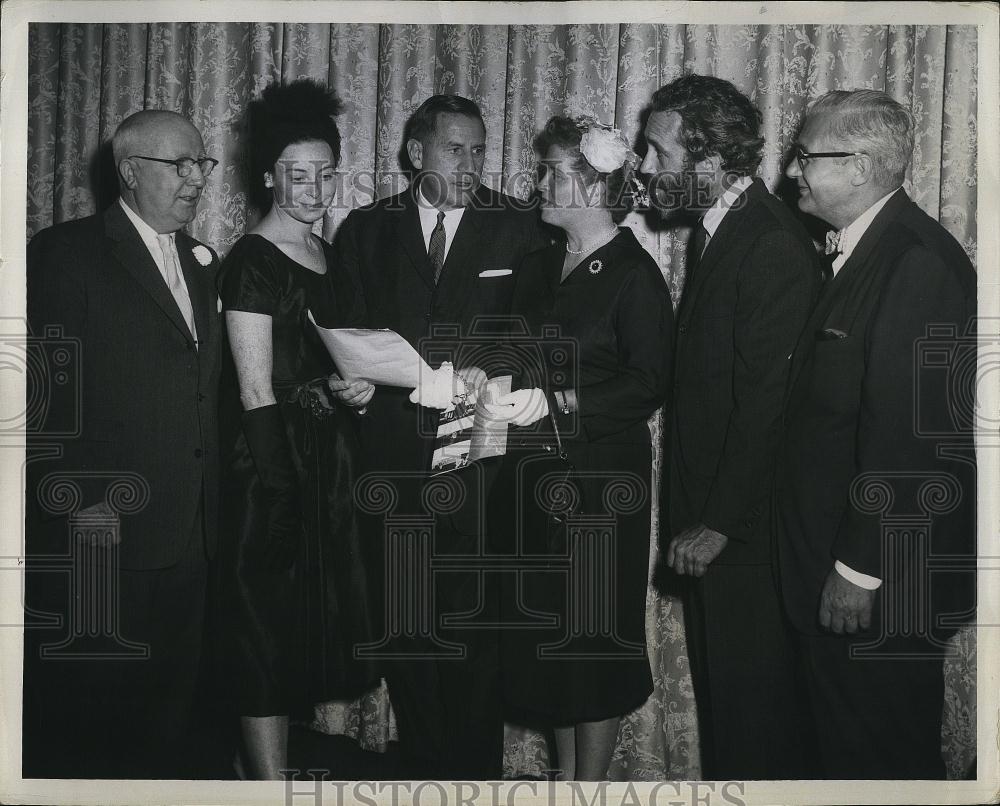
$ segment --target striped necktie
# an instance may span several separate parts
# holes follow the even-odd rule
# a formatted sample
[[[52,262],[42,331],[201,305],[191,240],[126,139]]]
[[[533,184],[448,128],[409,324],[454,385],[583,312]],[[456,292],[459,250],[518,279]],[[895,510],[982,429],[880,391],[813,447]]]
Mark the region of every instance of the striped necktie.
[[[438,281],[443,267],[445,257],[446,235],[443,224],[445,216],[444,212],[438,211],[437,218],[437,222],[431,234],[428,250],[428,256],[434,271],[434,279],[436,285]]]

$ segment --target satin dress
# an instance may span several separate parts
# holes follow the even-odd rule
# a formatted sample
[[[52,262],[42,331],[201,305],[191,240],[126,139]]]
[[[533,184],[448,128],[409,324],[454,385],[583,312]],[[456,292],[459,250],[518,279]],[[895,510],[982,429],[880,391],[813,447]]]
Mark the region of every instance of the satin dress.
[[[291,259],[263,236],[248,234],[236,243],[222,265],[220,287],[223,310],[263,313],[272,317],[272,386],[282,414],[297,475],[304,537],[290,568],[272,568],[263,560],[268,511],[265,494],[240,425],[242,410],[233,364],[223,382],[223,460],[222,517],[218,558],[216,652],[222,696],[239,715],[307,714],[312,703],[356,695],[378,680],[374,668],[353,658],[355,646],[371,639],[365,567],[351,490],[357,474],[358,449],[353,412],[331,400],[324,381],[336,369],[306,314],[311,310],[317,323],[335,324],[338,316],[334,251],[322,240],[328,271],[322,276]]]

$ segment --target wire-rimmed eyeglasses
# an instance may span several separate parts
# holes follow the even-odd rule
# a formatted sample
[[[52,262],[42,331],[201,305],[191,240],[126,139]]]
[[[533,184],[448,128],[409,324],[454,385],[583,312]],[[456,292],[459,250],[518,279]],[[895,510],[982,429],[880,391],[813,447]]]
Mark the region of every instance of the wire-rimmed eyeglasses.
[[[128,159],[140,159],[174,165],[179,177],[184,178],[188,177],[192,172],[196,164],[202,174],[205,178],[210,175],[212,171],[218,163],[218,160],[205,156],[197,158],[187,157],[183,157],[175,159],[169,159],[138,155],[131,155]]]
[[[847,152],[843,151],[829,152],[808,152],[799,144],[793,145],[794,155],[800,170],[804,169],[809,160],[819,158],[834,158],[841,157],[860,156],[865,154],[865,152]]]

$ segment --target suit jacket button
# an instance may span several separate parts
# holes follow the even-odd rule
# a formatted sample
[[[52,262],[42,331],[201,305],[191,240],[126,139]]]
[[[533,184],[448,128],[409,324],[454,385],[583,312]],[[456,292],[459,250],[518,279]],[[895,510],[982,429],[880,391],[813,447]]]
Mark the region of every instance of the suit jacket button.
[[[683,334],[687,332],[687,325],[680,325],[678,328],[679,333]]]
[[[201,458],[203,454],[203,453],[202,449],[198,448],[194,450],[194,454],[195,458]]]

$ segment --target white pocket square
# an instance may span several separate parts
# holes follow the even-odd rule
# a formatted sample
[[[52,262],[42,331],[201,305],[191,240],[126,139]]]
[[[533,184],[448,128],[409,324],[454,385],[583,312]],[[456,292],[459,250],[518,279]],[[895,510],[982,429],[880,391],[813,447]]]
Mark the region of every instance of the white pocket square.
[[[222,302],[220,297],[217,297],[217,313],[221,313],[223,308]]]
[[[512,269],[501,269],[487,270],[480,272],[478,276],[481,278],[490,278],[494,277],[507,276],[512,274]]]

